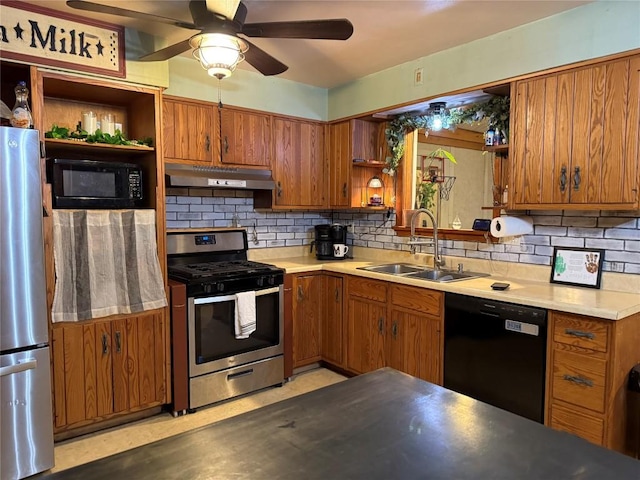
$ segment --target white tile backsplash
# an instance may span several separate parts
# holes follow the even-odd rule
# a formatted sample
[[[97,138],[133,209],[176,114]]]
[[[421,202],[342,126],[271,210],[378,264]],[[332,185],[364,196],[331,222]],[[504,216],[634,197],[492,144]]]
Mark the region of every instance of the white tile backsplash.
[[[397,237],[392,227],[396,223],[394,214],[387,218],[386,212],[346,211],[254,211],[251,192],[241,190],[235,191],[231,190],[175,189],[168,188],[166,200],[167,214],[167,228],[230,227],[234,213],[250,233],[255,225],[259,243],[248,242],[251,249],[270,248],[309,245],[314,238],[314,225],[335,222],[354,226],[355,232],[348,232],[348,241],[350,245],[398,251],[408,251],[407,238]],[[516,244],[503,240],[499,243],[460,241],[442,241],[443,255],[539,265],[550,265],[554,246],[599,248],[605,250],[604,271],[627,273],[640,275],[640,212],[558,211],[530,211],[534,224],[534,233],[522,236]],[[433,247],[421,247],[424,253],[433,252]]]

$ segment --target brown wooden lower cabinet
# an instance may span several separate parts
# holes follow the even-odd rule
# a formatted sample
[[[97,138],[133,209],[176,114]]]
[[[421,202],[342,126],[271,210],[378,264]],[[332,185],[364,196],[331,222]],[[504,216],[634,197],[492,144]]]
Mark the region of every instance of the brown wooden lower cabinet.
[[[320,361],[321,357],[321,323],[324,313],[323,303],[324,291],[324,275],[320,273],[312,273],[301,275],[294,275],[292,286],[293,308],[293,369],[312,363]]]
[[[348,294],[348,301],[346,322],[347,326],[346,339],[347,348],[346,365],[347,369],[356,373],[365,373],[385,366],[384,337],[386,330],[386,304]]]
[[[344,367],[343,361],[344,355],[343,350],[344,346],[343,321],[343,281],[342,276],[337,275],[325,274],[325,295],[323,303],[325,308],[325,312],[322,323],[321,340],[321,356],[323,360],[339,367]]]
[[[293,369],[323,360],[339,368],[343,368],[343,336],[343,280],[341,275],[318,273],[291,275],[292,283],[291,293],[293,316],[293,341]]]
[[[157,310],[152,312],[110,320],[53,324],[52,331],[54,407],[54,425],[56,432],[92,424],[121,414],[161,405],[167,402],[167,380],[165,366],[166,326],[164,310]]]
[[[347,289],[346,368],[355,373],[365,373],[382,367],[388,366],[425,380],[438,384],[442,384],[440,361],[442,349],[441,328],[443,313],[443,298],[442,293],[420,288],[401,285],[358,277],[350,276],[347,280]]]
[[[549,348],[547,374],[548,381],[547,398],[547,425],[559,430],[570,432],[596,444],[625,453],[631,453],[626,436],[628,426],[627,405],[627,377],[631,368],[640,361],[640,313],[621,320],[612,321],[579,315],[551,311],[549,317]]]

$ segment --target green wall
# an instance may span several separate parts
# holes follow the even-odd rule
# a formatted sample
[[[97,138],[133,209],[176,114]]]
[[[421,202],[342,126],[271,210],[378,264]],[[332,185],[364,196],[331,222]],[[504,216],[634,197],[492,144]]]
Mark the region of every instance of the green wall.
[[[327,120],[328,90],[274,77],[266,77],[261,74],[246,70],[237,69],[232,76],[220,82],[222,104],[238,106],[316,120]],[[169,87],[165,92],[166,94],[218,102],[218,80],[209,76],[196,60],[183,57],[175,57],[169,61]]]

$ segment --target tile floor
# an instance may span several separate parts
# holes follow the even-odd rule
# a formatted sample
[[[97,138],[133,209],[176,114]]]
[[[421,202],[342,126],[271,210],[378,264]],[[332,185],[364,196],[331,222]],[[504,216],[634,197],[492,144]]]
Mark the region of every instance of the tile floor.
[[[57,443],[55,447],[55,466],[51,471],[56,472],[124,451],[215,422],[332,384],[347,379],[341,375],[323,368],[318,368],[295,375],[292,380],[280,388],[269,388],[238,399],[199,409],[195,413],[174,418],[171,414],[165,413],[136,422]]]

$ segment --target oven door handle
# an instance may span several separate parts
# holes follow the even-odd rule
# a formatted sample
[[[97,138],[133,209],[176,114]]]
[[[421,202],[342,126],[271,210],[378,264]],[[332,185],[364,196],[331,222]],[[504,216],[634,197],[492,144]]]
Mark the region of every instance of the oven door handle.
[[[279,293],[280,289],[280,287],[279,287],[268,288],[270,289],[257,290],[256,292],[256,296],[260,296],[272,294],[277,293]]]
[[[198,305],[223,302],[228,301],[235,301],[236,297],[235,295],[220,295],[222,296],[217,296],[202,298],[194,298],[194,304]],[[258,290],[255,291],[256,297],[266,295],[272,294],[280,292],[280,286],[271,288]]]
[[[229,301],[235,301],[236,297],[235,295],[221,295],[217,296],[202,298],[194,298],[194,304],[197,305],[215,303],[219,303]]]

